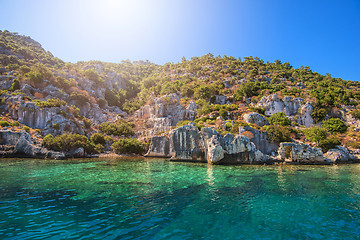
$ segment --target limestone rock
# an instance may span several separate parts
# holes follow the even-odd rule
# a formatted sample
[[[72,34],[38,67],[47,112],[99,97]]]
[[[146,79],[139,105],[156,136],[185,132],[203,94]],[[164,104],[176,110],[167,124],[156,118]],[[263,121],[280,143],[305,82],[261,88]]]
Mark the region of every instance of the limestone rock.
[[[295,162],[305,164],[330,164],[331,160],[324,157],[323,153],[321,149],[321,148],[310,147],[310,146],[306,144],[294,143],[280,143],[280,146],[278,152],[281,160],[288,162]]]
[[[270,155],[274,153],[278,150],[279,146],[279,142],[274,142],[269,139],[268,134],[267,132],[263,132],[248,126],[241,127],[240,125],[239,130],[239,134],[247,136],[250,140],[256,147],[259,150],[264,154]]]
[[[85,157],[85,151],[83,147],[80,147],[74,150],[69,153],[68,154],[69,157],[73,157],[78,158]]]
[[[171,160],[176,161],[192,161],[207,162],[212,164],[231,163],[263,163],[269,160],[268,156],[260,152],[252,142],[245,136],[233,136],[232,134],[228,134],[224,137],[215,130],[207,127],[199,131],[193,124],[189,124],[174,130],[169,133],[169,137],[164,136],[158,137],[153,137],[147,156],[167,156],[172,155]]]
[[[263,116],[258,113],[253,112],[251,113],[244,114],[243,118],[245,122],[250,123],[256,124],[257,125],[261,127],[265,125],[269,125],[269,123],[267,119]]]
[[[330,149],[324,156],[329,159],[334,163],[341,163],[348,162],[352,162],[357,159],[354,158],[356,157],[349,153],[349,152],[346,148],[339,146],[338,146],[334,149]]]
[[[267,115],[271,115],[275,113],[282,112],[283,112],[288,116],[294,115],[297,114],[298,110],[301,106],[301,104],[303,100],[304,99],[298,98],[291,99],[293,98],[288,96],[281,99],[275,94],[271,94],[273,95],[265,96],[257,103],[256,107],[260,107],[265,109],[265,114]]]
[[[301,125],[305,126],[306,127],[310,127],[315,124],[315,122],[311,115],[311,114],[314,109],[311,103],[310,102],[306,102],[306,104],[301,106],[301,107],[299,110],[299,114],[297,120],[297,122]]]
[[[146,155],[144,156],[151,157],[171,157],[173,153],[172,150],[171,148],[170,150],[170,142],[168,136],[157,136],[153,137],[149,147],[149,149]]]
[[[48,150],[38,145],[35,145],[32,140],[30,135],[26,131],[19,132],[15,132],[8,130],[0,130],[0,156],[5,157],[14,157],[21,156],[30,157],[43,158],[62,159],[65,157],[63,153]]]

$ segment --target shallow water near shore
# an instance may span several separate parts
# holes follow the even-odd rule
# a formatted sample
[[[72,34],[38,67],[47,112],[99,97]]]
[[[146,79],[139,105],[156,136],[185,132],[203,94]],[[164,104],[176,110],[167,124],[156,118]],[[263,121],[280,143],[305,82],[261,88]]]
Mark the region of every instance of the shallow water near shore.
[[[325,166],[263,166],[253,165],[231,166],[212,166],[207,164],[170,162],[165,159],[137,158],[124,158],[120,159],[84,159],[59,161],[53,160],[13,159],[0,159],[0,239],[360,239],[360,164]]]

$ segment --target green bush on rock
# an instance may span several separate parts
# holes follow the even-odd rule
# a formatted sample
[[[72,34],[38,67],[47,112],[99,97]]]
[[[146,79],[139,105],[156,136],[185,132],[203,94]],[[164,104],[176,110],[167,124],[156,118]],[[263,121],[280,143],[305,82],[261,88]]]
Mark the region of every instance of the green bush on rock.
[[[291,120],[286,116],[284,112],[273,113],[269,118],[269,123],[274,125],[287,126],[291,125]]]
[[[322,126],[324,128],[333,133],[337,132],[342,133],[346,132],[347,128],[348,128],[344,121],[338,118],[330,118],[332,119],[325,120],[323,121]]]
[[[117,154],[119,154],[134,153],[139,154],[143,153],[145,151],[144,147],[142,143],[136,139],[119,139],[119,140],[113,143],[111,147]]]
[[[86,136],[72,133],[68,134],[64,134],[54,137],[50,134],[46,135],[43,140],[42,145],[47,148],[57,151],[72,151],[78,148],[82,147],[88,153],[96,153],[95,146],[95,144],[90,141]]]

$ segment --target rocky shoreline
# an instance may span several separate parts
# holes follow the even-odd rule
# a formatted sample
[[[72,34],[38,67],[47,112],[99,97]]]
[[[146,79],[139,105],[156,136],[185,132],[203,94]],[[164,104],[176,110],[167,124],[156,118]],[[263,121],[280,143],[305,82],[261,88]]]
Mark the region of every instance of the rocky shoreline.
[[[358,158],[352,154],[344,147],[338,146],[324,154],[321,148],[311,147],[307,144],[292,142],[281,143],[271,142],[268,140],[261,143],[266,145],[270,144],[279,146],[277,150],[270,155],[264,153],[265,149],[261,144],[257,145],[247,137],[241,134],[235,136],[229,133],[224,136],[220,135],[217,131],[211,128],[204,128],[200,130],[192,123],[171,131],[167,134],[153,137],[147,153],[145,156],[150,157],[163,157],[170,158],[171,161],[181,161],[204,162],[212,164],[272,164],[276,163],[297,164],[321,164],[325,165],[343,163],[354,163],[359,162]]]

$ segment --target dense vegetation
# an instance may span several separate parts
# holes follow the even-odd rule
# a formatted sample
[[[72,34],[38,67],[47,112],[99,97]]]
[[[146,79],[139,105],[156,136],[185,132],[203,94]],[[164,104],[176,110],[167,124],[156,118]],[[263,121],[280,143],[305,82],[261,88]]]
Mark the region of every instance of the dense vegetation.
[[[168,94],[175,93],[181,95],[179,104],[185,107],[193,100],[197,105],[197,116],[193,122],[200,129],[205,126],[213,127],[223,134],[230,132],[237,135],[239,126],[247,125],[268,133],[270,139],[279,142],[290,141],[294,139],[312,143],[326,150],[333,146],[341,144],[352,147],[360,147],[360,137],[356,129],[345,122],[344,113],[355,120],[360,120],[360,83],[333,77],[329,74],[322,75],[305,66],[295,68],[289,63],[280,61],[268,62],[256,57],[237,58],[229,56],[215,56],[210,53],[200,57],[193,57],[188,60],[183,58],[181,62],[159,65],[146,61],[133,61],[125,60],[118,63],[109,63],[97,61],[65,63],[42,48],[40,44],[28,37],[6,31],[0,31],[0,75],[10,82],[1,90],[0,106],[6,106],[10,110],[19,106],[6,100],[12,97],[25,101],[33,101],[38,108],[48,108],[72,122],[73,128],[56,123],[52,125],[54,136],[46,135],[43,144],[51,149],[69,151],[81,146],[89,153],[102,152],[110,148],[119,153],[144,151],[143,144],[130,137],[134,137],[139,128],[147,128],[146,123],[140,123],[130,115],[146,104],[152,103],[153,99],[161,96],[166,100]],[[286,96],[301,98],[312,103],[313,108],[311,115],[318,125],[307,129],[297,123],[296,118],[287,116],[283,113],[276,113],[266,117],[270,124],[261,128],[253,124],[246,124],[242,118],[243,113],[256,111],[264,115],[266,110],[255,106],[263,97],[272,94],[276,94],[281,97]],[[93,122],[94,114],[88,114],[94,109],[105,109],[111,116],[107,119]],[[0,127],[14,127],[14,121],[1,121]],[[70,131],[75,128],[83,128],[85,136],[77,135]],[[177,127],[189,123],[189,121],[179,121]],[[24,130],[30,131],[26,125]],[[55,136],[61,133],[66,135]]]

